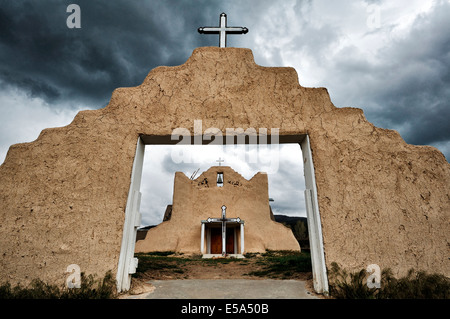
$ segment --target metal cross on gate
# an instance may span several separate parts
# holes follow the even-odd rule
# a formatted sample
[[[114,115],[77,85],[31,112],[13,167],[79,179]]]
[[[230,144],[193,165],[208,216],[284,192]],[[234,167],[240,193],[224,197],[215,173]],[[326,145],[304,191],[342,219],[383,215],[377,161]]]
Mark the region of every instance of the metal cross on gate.
[[[207,219],[208,223],[215,222],[221,222],[222,224],[222,256],[226,256],[226,223],[229,222],[236,222],[238,223],[242,220],[238,217],[239,218],[226,218],[226,208],[228,208],[224,205],[220,208],[222,208],[222,215],[220,219],[218,218],[209,218]]]
[[[223,48],[226,47],[226,37],[227,33],[230,34],[246,34],[249,30],[245,27],[227,27],[227,16],[224,12],[220,16],[220,26],[218,27],[202,27],[198,28],[198,32],[202,34],[219,34],[220,36],[219,43],[219,47]]]

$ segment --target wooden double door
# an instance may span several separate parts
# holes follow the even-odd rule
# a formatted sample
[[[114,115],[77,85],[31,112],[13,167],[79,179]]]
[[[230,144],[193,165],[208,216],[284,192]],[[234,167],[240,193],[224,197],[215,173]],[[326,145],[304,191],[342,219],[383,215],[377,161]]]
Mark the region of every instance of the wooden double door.
[[[222,254],[222,228],[218,227],[215,227],[210,229],[211,230],[210,245],[211,254]],[[229,254],[234,254],[235,252],[235,228],[233,227],[227,227],[226,232],[226,253]]]

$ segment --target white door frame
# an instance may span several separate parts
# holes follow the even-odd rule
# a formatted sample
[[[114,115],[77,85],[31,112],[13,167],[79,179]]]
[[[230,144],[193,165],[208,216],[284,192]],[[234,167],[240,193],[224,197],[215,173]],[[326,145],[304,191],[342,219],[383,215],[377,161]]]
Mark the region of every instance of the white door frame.
[[[321,222],[318,201],[314,167],[309,137],[307,134],[304,139],[300,142],[304,164],[305,188],[305,198],[310,247],[314,288],[314,290],[318,293],[328,294],[329,291],[324,252],[323,240]]]
[[[131,179],[127,202],[125,212],[125,216],[120,254],[116,279],[117,288],[118,292],[130,290],[131,281],[131,274],[135,273],[136,271],[138,260],[134,257],[135,245],[137,230],[140,226],[141,220],[141,215],[139,211],[141,198],[140,188],[142,176],[143,165],[145,150],[145,145],[139,136],[137,143],[136,152],[133,164]]]

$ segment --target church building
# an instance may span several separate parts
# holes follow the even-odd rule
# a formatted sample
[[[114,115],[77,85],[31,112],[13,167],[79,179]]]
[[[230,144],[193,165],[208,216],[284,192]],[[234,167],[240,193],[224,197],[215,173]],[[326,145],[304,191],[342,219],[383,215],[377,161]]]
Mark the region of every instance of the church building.
[[[148,231],[145,238],[136,242],[135,252],[173,251],[183,253],[203,254],[204,257],[227,256],[241,257],[245,253],[265,252],[267,250],[285,250],[300,251],[300,247],[291,230],[287,227],[273,220],[269,204],[268,189],[268,178],[266,173],[259,172],[248,180],[228,166],[213,166],[194,180],[190,179],[182,172],[175,172],[172,210],[168,209],[162,223]]]

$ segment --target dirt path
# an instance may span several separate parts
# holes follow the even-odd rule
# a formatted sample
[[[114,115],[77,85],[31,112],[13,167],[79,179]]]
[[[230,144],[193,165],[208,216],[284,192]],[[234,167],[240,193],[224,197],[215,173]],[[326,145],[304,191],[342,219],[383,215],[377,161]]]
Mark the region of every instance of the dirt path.
[[[228,279],[241,280],[265,280],[269,279],[274,280],[296,280],[305,282],[305,288],[310,294],[315,295],[313,288],[312,277],[312,272],[298,272],[277,274],[269,273],[264,273],[268,266],[261,259],[255,258],[250,259],[236,260],[231,261],[217,260],[193,260],[189,259],[185,261],[181,260],[183,259],[158,261],[162,265],[155,265],[157,260],[152,260],[153,268],[140,273],[133,277],[132,284],[131,294],[140,294],[151,291],[153,288],[147,283],[151,281],[168,280],[195,280],[199,279],[220,280]]]
[[[152,290],[145,294],[139,299],[319,299],[319,297],[314,295],[305,288],[305,281],[295,280],[282,280],[266,279],[260,280],[238,279],[216,279],[212,280],[206,279],[190,279],[186,280],[153,280],[146,283],[152,286]]]

